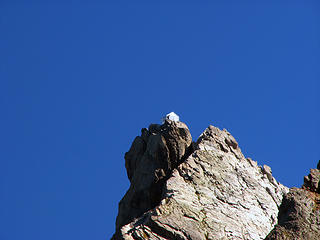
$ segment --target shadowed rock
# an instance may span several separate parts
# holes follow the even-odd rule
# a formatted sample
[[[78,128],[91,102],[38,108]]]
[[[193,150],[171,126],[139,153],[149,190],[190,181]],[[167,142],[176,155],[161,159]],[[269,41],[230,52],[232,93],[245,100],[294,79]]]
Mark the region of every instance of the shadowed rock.
[[[320,239],[320,189],[319,184],[320,178],[319,161],[317,169],[311,169],[309,175],[304,177],[304,183],[301,189],[297,188],[291,188],[288,194],[286,194],[280,207],[278,219],[278,223],[266,238],[266,240],[313,240]]]
[[[153,208],[160,203],[164,183],[168,178],[172,171],[189,153],[192,140],[188,127],[184,123],[166,120],[163,125],[153,124],[149,126],[149,130],[142,128],[141,135],[135,138],[130,149],[125,155],[125,163],[127,174],[131,184],[129,189],[119,204],[119,211],[116,222],[116,228],[118,230],[122,226],[130,222],[135,218],[139,217],[145,212]]]

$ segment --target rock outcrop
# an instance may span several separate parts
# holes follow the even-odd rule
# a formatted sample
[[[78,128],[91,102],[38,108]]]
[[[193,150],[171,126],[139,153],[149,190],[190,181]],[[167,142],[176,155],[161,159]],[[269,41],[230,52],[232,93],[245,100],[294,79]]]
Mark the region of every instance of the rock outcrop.
[[[278,219],[278,223],[265,240],[313,240],[320,239],[320,164],[320,160],[316,169],[311,169],[309,175],[304,177],[304,183],[301,189],[297,188],[291,188],[288,194],[286,194],[280,207]]]
[[[167,120],[163,125],[150,125],[149,129],[142,129],[142,134],[135,139],[129,151],[125,156],[127,173],[131,184],[129,190],[119,204],[119,211],[116,223],[116,232],[112,239],[124,239],[128,240],[143,239],[179,239],[183,240],[218,239],[264,239],[277,223],[279,208],[284,195],[288,197],[288,189],[276,181],[272,174],[271,168],[267,166],[260,167],[256,162],[249,158],[244,157],[237,142],[229,132],[210,126],[202,133],[196,143],[192,143],[190,132],[184,123]]]
[[[192,139],[188,128],[184,123],[167,120],[162,125],[156,124],[151,124],[148,129],[141,129],[141,135],[135,138],[129,151],[125,155],[125,165],[127,170],[127,174],[131,184],[129,189],[119,204],[119,213],[117,217],[116,224],[117,229],[130,222],[135,218],[139,217],[145,212],[157,206],[161,199],[163,186],[173,170],[190,154],[192,146]]]

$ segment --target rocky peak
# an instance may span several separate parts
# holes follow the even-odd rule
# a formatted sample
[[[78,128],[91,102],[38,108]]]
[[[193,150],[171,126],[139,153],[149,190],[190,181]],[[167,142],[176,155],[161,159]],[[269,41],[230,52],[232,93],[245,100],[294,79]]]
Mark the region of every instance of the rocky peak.
[[[199,149],[205,150],[210,149],[218,149],[226,153],[232,153],[239,159],[244,158],[243,154],[242,154],[237,142],[231,134],[225,129],[221,130],[211,125],[202,133],[197,141],[197,145]]]
[[[141,136],[136,137],[130,149],[125,155],[125,164],[131,185],[129,189],[119,204],[119,211],[116,223],[116,232],[112,239],[124,239],[128,240],[145,239],[179,239],[183,240],[218,239],[241,239],[245,240],[272,239],[320,239],[319,234],[320,219],[319,208],[319,162],[318,169],[312,169],[310,173],[305,179],[302,189],[289,189],[281,184],[273,177],[271,168],[265,164],[262,168],[252,159],[244,157],[238,143],[227,130],[221,130],[211,125],[202,133],[197,141],[193,143],[188,127],[183,123],[166,119],[163,125],[151,124],[148,129],[142,129]],[[293,235],[298,228],[300,235]],[[307,238],[298,238],[302,236]]]
[[[171,173],[173,169],[177,167],[180,162],[189,155],[192,147],[192,139],[188,128],[184,123],[172,121],[167,119],[162,125],[156,124],[151,124],[148,129],[143,128],[141,131],[141,136],[137,136],[134,140],[130,149],[125,155],[125,163],[127,174],[131,184],[129,189],[119,204],[119,213],[116,222],[116,229],[130,222],[135,218],[140,216],[145,212],[158,205],[161,199],[162,189],[165,182]]]

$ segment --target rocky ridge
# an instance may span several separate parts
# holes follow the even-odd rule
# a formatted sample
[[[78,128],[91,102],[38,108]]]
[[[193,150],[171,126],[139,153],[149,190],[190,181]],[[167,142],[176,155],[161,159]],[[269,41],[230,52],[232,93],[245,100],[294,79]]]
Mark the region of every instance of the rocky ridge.
[[[125,156],[125,163],[131,186],[119,204],[119,211],[116,223],[116,231],[112,239],[124,239],[128,240],[141,239],[263,239],[297,239],[295,238],[277,238],[280,232],[284,232],[288,227],[282,223],[287,221],[284,216],[287,208],[285,201],[290,205],[292,201],[292,190],[280,184],[272,175],[271,168],[265,165],[261,167],[252,159],[244,157],[237,142],[227,130],[223,130],[210,126],[204,131],[196,142],[192,142],[192,138],[187,126],[183,123],[166,120],[163,125],[153,124],[147,129],[142,129],[141,136],[136,137],[129,151]],[[319,176],[314,173],[305,178],[304,189],[299,190],[308,192],[312,190],[319,191],[316,179]],[[318,225],[319,217],[318,213],[318,219],[312,218]]]

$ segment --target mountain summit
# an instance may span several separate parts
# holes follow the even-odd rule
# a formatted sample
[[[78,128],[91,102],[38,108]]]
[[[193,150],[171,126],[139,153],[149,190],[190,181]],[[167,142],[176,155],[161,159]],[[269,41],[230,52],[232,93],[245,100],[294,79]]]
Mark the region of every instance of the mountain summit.
[[[272,175],[271,167],[265,165],[261,167],[252,159],[244,157],[236,140],[227,130],[221,130],[211,125],[202,133],[197,141],[193,142],[188,127],[182,122],[166,119],[162,125],[156,124],[151,124],[148,129],[141,129],[141,135],[135,138],[130,149],[125,155],[125,163],[127,174],[131,184],[129,189],[119,204],[119,211],[116,222],[116,231],[112,238],[114,240],[168,239],[189,240],[211,239],[215,240],[236,239],[240,240],[281,239],[320,239],[320,188],[319,184],[320,172],[319,168],[312,170],[309,176],[305,177],[305,182],[302,189],[289,189],[278,182]]]

